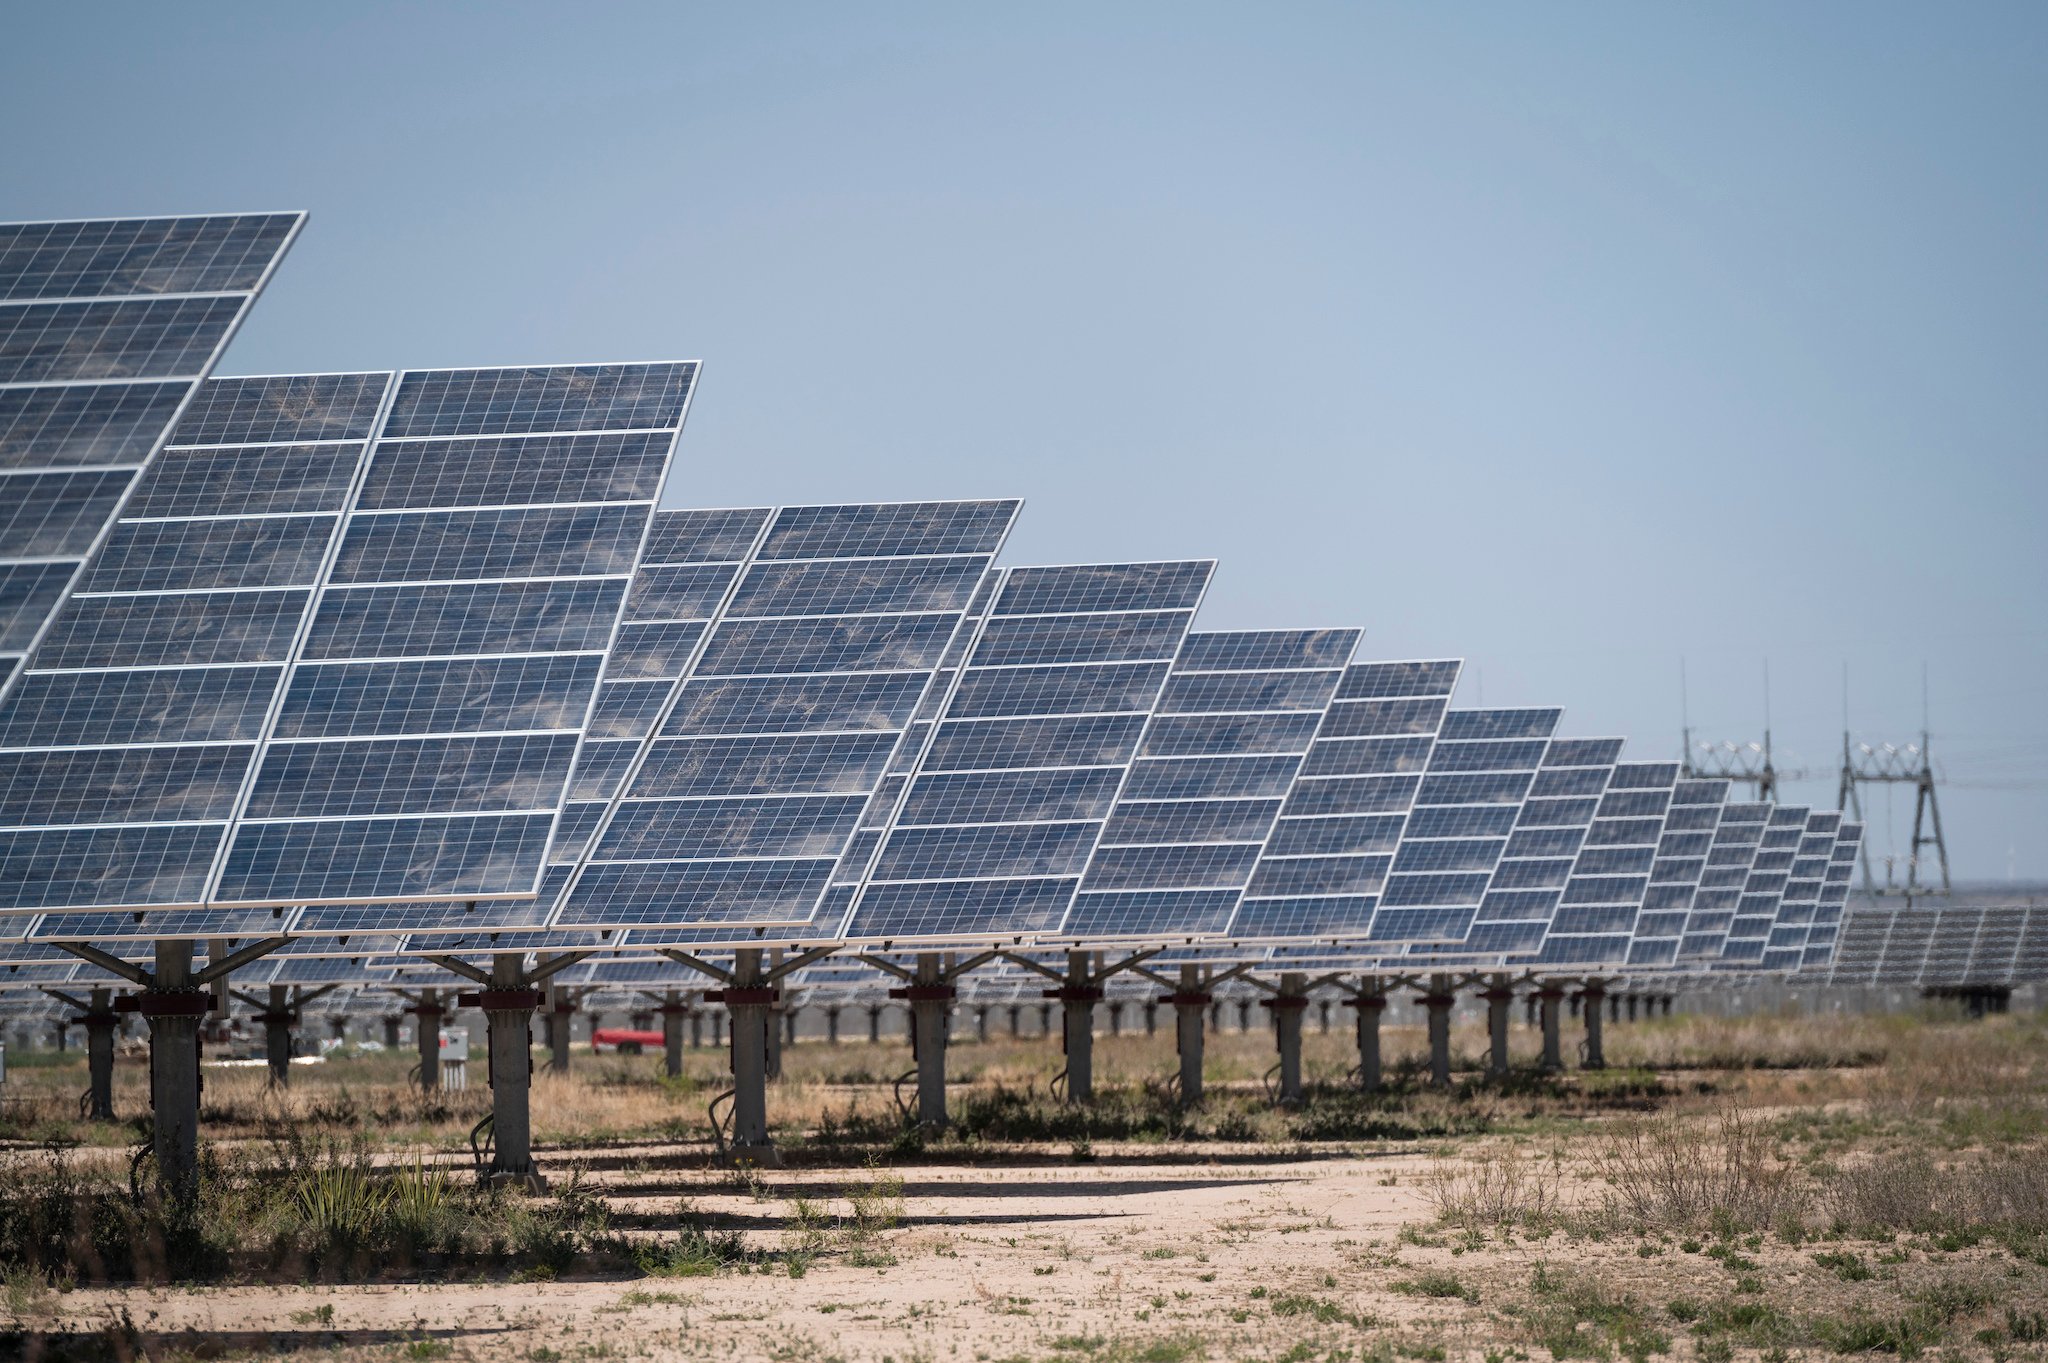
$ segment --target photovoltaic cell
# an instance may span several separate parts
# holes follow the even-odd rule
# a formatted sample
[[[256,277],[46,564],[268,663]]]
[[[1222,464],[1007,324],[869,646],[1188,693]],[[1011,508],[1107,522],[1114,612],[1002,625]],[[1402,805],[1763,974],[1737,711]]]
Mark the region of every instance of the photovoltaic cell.
[[[304,218],[299,213],[197,217],[0,224],[0,702],[7,698],[25,654],[37,643],[183,406],[212,366]]]

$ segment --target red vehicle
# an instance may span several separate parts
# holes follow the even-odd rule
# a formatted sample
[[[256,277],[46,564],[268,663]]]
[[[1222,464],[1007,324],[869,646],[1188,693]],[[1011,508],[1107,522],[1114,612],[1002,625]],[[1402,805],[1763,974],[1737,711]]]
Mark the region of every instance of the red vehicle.
[[[592,1045],[594,1050],[615,1050],[622,1054],[639,1054],[646,1050],[661,1050],[666,1042],[661,1031],[646,1031],[618,1028],[599,1028],[592,1033]]]

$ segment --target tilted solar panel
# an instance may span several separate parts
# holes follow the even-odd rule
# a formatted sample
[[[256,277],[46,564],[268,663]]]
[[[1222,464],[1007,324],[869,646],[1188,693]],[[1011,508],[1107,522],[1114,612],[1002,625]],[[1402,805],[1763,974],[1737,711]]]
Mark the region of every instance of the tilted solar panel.
[[[1626,963],[1637,916],[1646,894],[1679,771],[1677,763],[1621,763],[1616,766],[1565,887],[1538,959],[1548,966],[1616,967]]]
[[[164,909],[530,896],[694,380],[694,364],[658,364],[213,380],[195,402],[0,710],[0,739],[16,749],[0,797],[0,905],[33,909]]]
[[[950,940],[1046,934],[1059,930],[1106,820],[1130,776],[1140,740],[1210,578],[1213,563],[1200,561],[1008,569],[956,682],[840,936],[860,940]]]
[[[0,224],[0,702],[6,699],[22,660],[43,634],[135,483],[303,224],[304,214],[286,213]]]
[[[1678,954],[1679,963],[1700,968],[1718,962],[1738,909],[1752,863],[1760,847],[1774,805],[1762,802],[1730,802],[1722,807],[1698,887],[1694,892]]]
[[[1770,811],[1728,929],[1719,964],[1761,969],[1768,941],[1805,832],[1808,806],[1776,806]]]
[[[1838,841],[1842,818],[1838,812],[1816,811],[1809,812],[1803,834],[1788,874],[1788,879],[1761,963],[1764,970],[1778,972],[1796,971],[1802,967],[1809,934],[1819,911],[1825,876]]]
[[[1461,950],[1481,956],[1527,955],[1540,949],[1625,743],[1619,738],[1551,739],[1489,884],[1473,926]],[[1419,948],[1411,956],[1420,959],[1431,954]]]
[[[1157,939],[1218,934],[1226,930],[1359,638],[1359,630],[1202,632],[1188,635],[1140,744],[1137,760],[1082,878],[1081,888],[1059,935],[1077,940]]]
[[[919,736],[915,719],[1019,508],[1014,500],[786,508],[775,515],[667,708],[627,769],[622,794],[605,816],[551,923],[558,928],[644,925],[662,927],[810,923],[894,756]]]
[[[1376,942],[1461,944],[1472,930],[1493,875],[1532,788],[1562,711],[1548,708],[1449,711],[1428,762],[1368,936]]]
[[[1461,664],[1455,660],[1355,663],[1346,669],[1293,784],[1226,936],[1245,941],[1362,936],[1370,929],[1384,883],[1456,684]]]
[[[1628,954],[1628,965],[1637,969],[1675,968],[1696,892],[1704,874],[1731,785],[1727,780],[1680,779],[1675,786]]]

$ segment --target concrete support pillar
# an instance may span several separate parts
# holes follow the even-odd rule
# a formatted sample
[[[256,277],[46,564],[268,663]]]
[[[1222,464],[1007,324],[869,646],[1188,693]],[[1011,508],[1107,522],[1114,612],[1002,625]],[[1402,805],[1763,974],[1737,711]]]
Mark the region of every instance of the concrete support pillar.
[[[1497,1079],[1506,1077],[1510,1069],[1509,1039],[1510,1009],[1513,999],[1513,991],[1506,976],[1495,975],[1482,995],[1488,1007],[1489,1045],[1488,1074]]]
[[[1545,983],[1536,992],[1533,998],[1538,1007],[1542,1037],[1542,1056],[1541,1067],[1546,1071],[1556,1071],[1563,1068],[1561,1053],[1561,1005],[1566,993],[1554,983]]]
[[[1524,997],[1525,1018],[1525,1026],[1533,1029],[1539,1025],[1539,997],[1537,993],[1531,992]]]
[[[154,1114],[152,1148],[163,1193],[174,1201],[190,1203],[198,1194],[198,1137],[200,1093],[199,1034],[202,1021],[213,1005],[212,995],[192,983],[193,944],[190,940],[157,942],[153,984],[140,995],[139,1008],[150,1029],[151,1101]]]
[[[289,985],[269,985],[266,1010],[261,1018],[264,1026],[266,1059],[271,1087],[285,1087],[289,1085],[289,1064],[292,1053],[292,1024],[294,1020]]]
[[[494,1185],[512,1184],[540,1192],[546,1187],[532,1160],[530,1097],[532,1073],[531,1020],[544,999],[540,991],[533,988],[523,968],[523,954],[504,952],[493,957],[491,985],[475,998],[486,1014],[489,1082],[492,1093],[492,1123],[493,1159],[487,1176]]]
[[[419,1084],[423,1092],[437,1092],[442,1086],[441,1044],[443,1009],[441,991],[437,988],[425,988],[420,993],[418,1002],[408,1009],[416,1017],[416,1035],[419,1070]]]
[[[1021,1006],[1013,1004],[1007,1007],[1008,1034],[1013,1039],[1020,1036]]]
[[[1109,1001],[1106,1006],[1109,1019],[1110,1036],[1115,1037],[1121,1036],[1121,1022],[1125,1006],[1124,1000]]]
[[[1101,1000],[1103,991],[1093,978],[1087,952],[1068,952],[1068,983],[1059,990],[1049,991],[1063,1004],[1064,1046],[1066,1057],[1066,1100],[1071,1103],[1090,1103],[1093,1098],[1093,1021],[1095,1005]]]
[[[839,1017],[842,1010],[840,1005],[829,1005],[825,1009],[828,1043],[836,1045],[840,1042]]]
[[[977,1042],[986,1043],[988,1039],[988,1019],[990,1008],[986,1005],[976,1005],[975,1012]]]
[[[683,1071],[684,1026],[688,1010],[682,1001],[680,990],[669,989],[656,1012],[660,1018],[664,1047],[664,1074],[670,1078],[678,1078]]]
[[[1439,1088],[1449,1088],[1451,1081],[1450,1031],[1451,1011],[1456,999],[1449,975],[1432,975],[1429,991],[1421,1000],[1426,1007],[1432,1085]]]
[[[382,1020],[384,1036],[384,1044],[387,1049],[396,1050],[400,1044],[400,1031],[402,1019],[399,1014],[394,1013],[385,1016]]]
[[[1603,1021],[1602,1003],[1606,998],[1605,984],[1599,981],[1587,981],[1582,990],[1586,1028],[1585,1055],[1581,1067],[1588,1070],[1604,1070]]]
[[[1368,979],[1362,982],[1361,992],[1346,1002],[1358,1011],[1356,1023],[1360,1088],[1366,1092],[1375,1092],[1382,1086],[1383,1078],[1381,1040],[1381,1025],[1388,1000],[1376,980]]]
[[[1146,1001],[1142,1006],[1142,1011],[1145,1033],[1148,1037],[1155,1036],[1157,1032],[1157,1022],[1158,1006],[1157,1001]]]
[[[1640,996],[1634,993],[1630,993],[1625,996],[1625,1003],[1627,1020],[1632,1023],[1639,1020],[1639,1014]]]
[[[701,1012],[693,1008],[689,1012],[688,1018],[690,1039],[689,1044],[692,1049],[700,1049],[703,1043],[703,1029],[704,1017]]]
[[[1051,1004],[1041,1004],[1038,1009],[1041,1037],[1050,1035],[1050,1026],[1053,1008]]]
[[[1316,1002],[1319,1027],[1319,1034],[1328,1034],[1330,1027],[1330,1022],[1332,1003],[1329,999],[1321,999]]]
[[[764,1075],[767,1082],[777,1082],[781,1079],[784,1029],[782,1003],[780,991],[771,988],[772,999],[763,1021],[764,1031]]]
[[[113,1121],[115,1117],[112,1098],[115,1043],[119,1019],[112,1009],[111,989],[100,987],[91,990],[88,1010],[80,1020],[87,1030],[89,1083],[87,1094],[87,1115],[90,1120]]]
[[[1180,969],[1179,983],[1176,992],[1159,1001],[1173,1004],[1175,1010],[1176,1042],[1179,1061],[1179,1100],[1182,1107],[1194,1106],[1203,1098],[1205,1047],[1205,1011],[1214,1001],[1206,991],[1199,966],[1184,963]]]
[[[1290,972],[1282,974],[1280,991],[1276,996],[1259,1001],[1272,1012],[1279,1060],[1276,1100],[1281,1106],[1298,1106],[1303,1100],[1301,1053],[1303,1020],[1307,1005],[1305,973]]]
[[[1606,998],[1608,1013],[1608,1020],[1619,1022],[1621,1017],[1621,996],[1613,995]]]
[[[921,953],[916,960],[914,982],[904,988],[891,990],[891,996],[906,1000],[910,1009],[912,1042],[917,1075],[917,1122],[921,1127],[935,1131],[943,1129],[948,1121],[946,1094],[947,1013],[955,997],[955,988],[944,980],[943,961],[938,953]]]
[[[1249,1032],[1249,1022],[1251,1011],[1253,1005],[1251,999],[1239,999],[1237,1004],[1238,1022],[1238,1031],[1242,1034]]]
[[[766,982],[760,949],[743,949],[735,953],[733,984],[717,994],[731,1017],[730,1061],[734,1084],[733,1133],[727,1152],[728,1160],[762,1166],[775,1166],[780,1160],[768,1133],[766,1107],[767,1056],[776,990]]]
[[[715,1011],[710,1014],[711,1034],[711,1042],[714,1047],[720,1047],[726,1045],[725,1031],[725,1014],[721,1011]]]
[[[874,1044],[879,1044],[881,1027],[880,1022],[883,1009],[881,1005],[870,1005],[868,1009],[869,1021],[869,1043]]]

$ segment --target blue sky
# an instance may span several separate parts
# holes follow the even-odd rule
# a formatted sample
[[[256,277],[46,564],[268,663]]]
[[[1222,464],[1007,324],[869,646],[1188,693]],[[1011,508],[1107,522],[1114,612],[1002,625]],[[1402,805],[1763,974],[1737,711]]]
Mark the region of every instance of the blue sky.
[[[1028,503],[1011,562],[1210,555],[1222,560],[1205,625],[1364,625],[1370,657],[1465,656],[1463,703],[1563,703],[1570,732],[1631,734],[1633,756],[1676,753],[1683,659],[1694,727],[1711,738],[1756,736],[1767,660],[1780,764],[1819,772],[1786,795],[1833,803],[1846,664],[1852,728],[1874,741],[1917,735],[1923,662],[1958,874],[2048,880],[2048,472],[2048,9],[2038,5],[1101,6],[107,5],[20,9],[0,50],[0,106],[9,127],[0,217],[308,208],[313,222],[228,358],[226,373],[696,356],[707,364],[670,501],[684,505],[1021,494]],[[1903,841],[1910,802],[1878,803],[1875,848]]]

